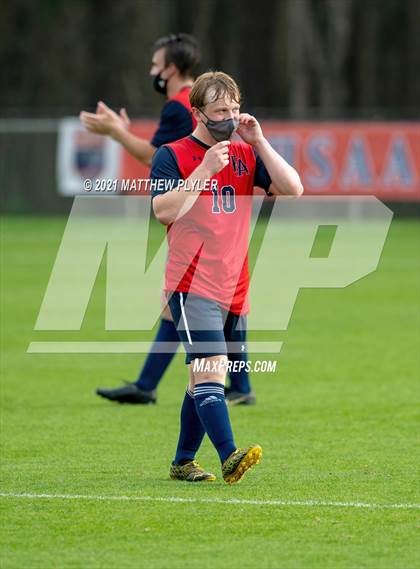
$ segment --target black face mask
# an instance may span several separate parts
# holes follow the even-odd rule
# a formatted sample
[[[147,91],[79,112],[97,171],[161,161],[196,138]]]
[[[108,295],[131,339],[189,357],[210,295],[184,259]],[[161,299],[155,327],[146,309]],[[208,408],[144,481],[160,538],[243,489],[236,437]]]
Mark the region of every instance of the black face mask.
[[[239,120],[231,118],[217,121],[208,118],[206,114],[200,109],[200,111],[206,118],[208,122],[204,124],[213,138],[218,142],[229,140],[234,132],[237,128],[239,124]]]
[[[153,86],[155,90],[156,91],[161,94],[166,95],[167,93],[167,79],[163,79],[161,76],[161,72],[158,74],[153,76]]]

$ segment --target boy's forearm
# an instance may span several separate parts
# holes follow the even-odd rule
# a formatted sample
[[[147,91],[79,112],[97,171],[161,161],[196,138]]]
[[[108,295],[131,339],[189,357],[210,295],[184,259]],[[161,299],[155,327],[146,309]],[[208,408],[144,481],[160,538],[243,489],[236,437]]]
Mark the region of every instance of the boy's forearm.
[[[164,194],[156,196],[153,200],[153,206],[154,212],[158,220],[165,225],[171,224],[178,218],[186,214],[192,207],[207,182],[211,177],[210,173],[203,165],[199,165],[184,182],[182,186],[175,187],[173,190],[169,191]]]
[[[303,189],[299,175],[295,169],[291,166],[275,151],[267,140],[264,138],[253,147],[263,162],[269,174],[272,181],[272,186],[271,190],[276,190],[272,193],[278,194],[299,196],[303,193]]]

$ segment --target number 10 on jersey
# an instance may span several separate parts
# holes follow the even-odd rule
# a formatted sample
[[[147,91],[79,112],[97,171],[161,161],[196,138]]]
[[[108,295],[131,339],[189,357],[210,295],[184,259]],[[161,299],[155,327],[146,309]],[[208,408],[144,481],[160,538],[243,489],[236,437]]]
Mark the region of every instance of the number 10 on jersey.
[[[223,211],[223,212],[228,214],[232,213],[236,210],[235,195],[235,189],[230,185],[225,185],[220,189],[212,187],[211,191],[213,195],[212,206],[212,213],[219,214]]]

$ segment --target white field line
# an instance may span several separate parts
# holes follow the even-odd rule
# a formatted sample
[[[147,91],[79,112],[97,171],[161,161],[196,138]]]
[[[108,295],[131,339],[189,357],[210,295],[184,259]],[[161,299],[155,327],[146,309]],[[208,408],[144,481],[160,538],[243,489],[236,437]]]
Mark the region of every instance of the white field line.
[[[273,506],[277,507],[286,506],[321,507],[362,508],[369,509],[420,509],[420,504],[410,503],[386,504],[355,502],[326,501],[322,500],[302,500],[298,501],[290,500],[258,500],[244,499],[194,498],[145,496],[128,496],[122,495],[118,496],[65,494],[27,493],[12,493],[0,492],[0,497],[6,498],[19,499],[25,498],[34,500],[39,499],[78,500],[105,501],[161,502],[174,503],[201,503],[237,505]]]

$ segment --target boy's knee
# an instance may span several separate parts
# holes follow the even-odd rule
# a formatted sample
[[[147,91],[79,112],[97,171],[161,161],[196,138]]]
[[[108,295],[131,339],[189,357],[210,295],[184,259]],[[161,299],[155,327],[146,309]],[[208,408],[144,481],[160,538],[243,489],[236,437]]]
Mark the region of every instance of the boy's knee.
[[[195,385],[202,383],[211,382],[223,384],[224,386],[228,359],[227,361],[227,356],[222,355],[218,356],[213,356],[202,358],[195,358],[191,364],[191,373],[192,373]]]

